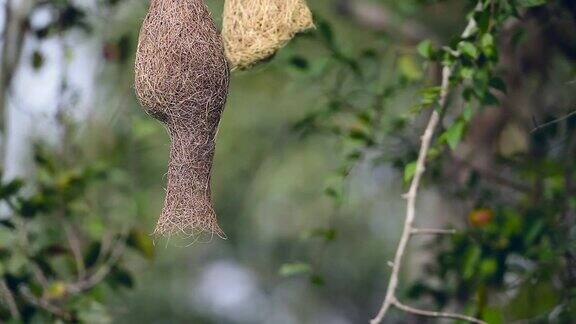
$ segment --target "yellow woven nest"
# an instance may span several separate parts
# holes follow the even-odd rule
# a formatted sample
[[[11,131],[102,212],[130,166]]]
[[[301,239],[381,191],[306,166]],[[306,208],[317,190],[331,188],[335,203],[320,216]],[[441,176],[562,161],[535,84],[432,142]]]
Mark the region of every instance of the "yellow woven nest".
[[[226,55],[233,69],[245,69],[273,55],[278,49],[282,47],[298,33],[314,27],[311,11],[307,6],[305,0],[226,0],[223,16],[223,29],[222,34]]]

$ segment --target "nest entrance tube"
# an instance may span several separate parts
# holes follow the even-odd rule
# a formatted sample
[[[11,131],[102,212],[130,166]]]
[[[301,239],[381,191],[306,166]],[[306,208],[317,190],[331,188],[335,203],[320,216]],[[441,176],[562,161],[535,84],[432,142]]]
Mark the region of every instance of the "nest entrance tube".
[[[229,81],[229,71],[221,39],[203,0],[152,0],[140,32],[135,64],[135,86],[137,97],[147,113],[165,124],[169,133],[171,142],[165,203],[154,233],[160,235],[184,234],[190,237],[205,233],[212,234],[225,238],[225,234],[219,227],[212,204],[210,183],[216,132],[226,100]]]
[[[173,233],[176,229],[185,235],[194,236],[199,233],[213,233],[225,239],[225,235],[218,225],[216,217],[211,200],[210,176],[215,147],[214,134],[210,131],[206,132],[185,128],[170,127],[169,132],[171,140],[170,155],[167,177],[167,186],[164,207],[154,233],[163,235]],[[206,139],[198,143],[197,139]]]

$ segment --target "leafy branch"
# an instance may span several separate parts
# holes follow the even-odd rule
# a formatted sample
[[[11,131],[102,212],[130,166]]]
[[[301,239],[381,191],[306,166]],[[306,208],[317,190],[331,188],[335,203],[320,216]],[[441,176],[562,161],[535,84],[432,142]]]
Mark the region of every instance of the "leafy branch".
[[[404,196],[407,201],[406,215],[402,234],[399,242],[397,248],[392,266],[392,270],[386,294],[382,305],[376,316],[371,320],[371,324],[378,324],[384,319],[389,309],[393,306],[405,312],[417,315],[430,317],[449,318],[464,320],[475,323],[485,323],[484,321],[471,317],[454,313],[438,312],[422,310],[405,305],[398,301],[396,294],[401,269],[404,257],[410,238],[421,230],[414,226],[416,215],[416,200],[422,176],[425,171],[428,154],[433,140],[434,133],[440,121],[440,114],[437,110],[433,110],[421,139],[421,144],[409,190]],[[441,110],[446,106],[450,85],[450,79],[452,75],[454,67],[453,65],[445,65],[442,70],[442,78],[438,100],[438,105]],[[477,25],[472,15],[462,35],[462,38],[466,38]],[[479,1],[475,10],[480,10],[482,7],[482,1]],[[435,231],[439,234],[447,234],[441,231]]]

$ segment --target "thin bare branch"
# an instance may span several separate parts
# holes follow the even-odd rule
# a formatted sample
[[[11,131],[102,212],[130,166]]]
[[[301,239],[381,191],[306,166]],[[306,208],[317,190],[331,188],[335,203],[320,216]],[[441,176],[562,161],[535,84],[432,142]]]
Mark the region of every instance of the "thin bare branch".
[[[576,115],[576,110],[569,113],[568,114],[553,120],[540,125],[538,125],[531,130],[531,133],[534,133],[542,129],[562,121],[567,119],[575,115]]]
[[[28,233],[25,221],[18,217],[14,217],[14,222],[19,238],[22,248],[30,259],[33,259],[29,252],[31,244],[28,237]],[[35,278],[40,285],[45,289],[48,285],[48,281],[46,276],[40,267],[35,262],[31,262],[30,266]],[[8,205],[13,211],[17,210],[11,201],[7,200]]]
[[[12,318],[18,321],[20,320],[21,316],[15,300],[14,296],[6,283],[5,279],[1,279],[0,282],[0,293],[2,296],[7,306],[9,311]]]
[[[448,235],[452,235],[457,233],[458,232],[454,229],[438,229],[418,228],[413,228],[411,231],[411,235],[444,235],[444,234]]]
[[[433,133],[439,121],[439,114],[435,109],[432,113],[424,134],[422,138],[422,142],[414,176],[409,190],[405,197],[407,200],[407,212],[403,230],[394,259],[393,264],[392,272],[384,301],[380,309],[375,318],[371,320],[371,324],[377,324],[381,322],[396,298],[395,294],[398,284],[400,270],[402,262],[412,230],[415,217],[415,204],[420,181],[425,168],[426,157],[432,140]],[[448,82],[451,71],[449,67],[445,67],[443,73],[443,89],[448,87]],[[441,97],[445,97],[447,92],[443,90],[444,94]]]
[[[48,280],[46,276],[40,267],[36,262],[31,262],[30,266],[34,275],[34,277],[38,282],[44,288],[48,287]]]
[[[406,215],[403,229],[392,265],[392,271],[384,300],[380,309],[377,314],[369,323],[374,324],[381,323],[390,308],[394,306],[402,310],[425,316],[438,317],[443,314],[448,313],[421,311],[401,304],[397,299],[396,294],[403,258],[409,241],[415,230],[418,231],[413,225],[415,220],[416,212],[416,199],[422,176],[426,167],[426,161],[433,137],[435,131],[440,121],[440,115],[438,111],[433,110],[430,117],[422,137],[415,171],[408,192],[403,196],[407,201]],[[443,108],[446,106],[452,72],[452,67],[448,65],[443,67],[442,72],[442,78],[438,103],[439,107]],[[462,35],[467,36],[475,29],[476,25],[475,19],[470,19]],[[476,323],[484,323],[483,321],[463,315],[453,314],[448,314],[452,318],[457,318],[463,320],[467,320]],[[476,8],[477,11],[482,8],[482,2],[479,1]]]
[[[421,316],[440,318],[445,318],[468,321],[472,323],[485,324],[486,322],[477,319],[473,317],[468,316],[454,313],[442,312],[422,310],[409,306],[402,304],[398,300],[394,300],[393,305],[404,312]]]
[[[80,242],[75,231],[71,225],[64,220],[64,217],[62,217],[62,221],[67,239],[69,245],[72,252],[74,258],[78,276],[80,278],[84,278],[86,274],[85,266],[80,244]]]
[[[118,262],[124,251],[126,246],[124,242],[124,237],[118,239],[118,241],[115,245],[107,261],[94,272],[86,278],[74,283],[68,285],[67,289],[69,293],[76,294],[87,290],[93,287],[104,280],[111,270],[116,263]]]
[[[21,285],[19,288],[20,295],[29,303],[57,316],[67,321],[71,321],[72,317],[69,313],[54,305],[44,298],[40,298],[33,295],[28,287]]]
[[[99,264],[103,262],[109,254],[114,245],[114,233],[116,232],[108,230],[110,231],[106,231],[102,237],[101,242],[100,240],[101,246],[98,255],[94,264]]]

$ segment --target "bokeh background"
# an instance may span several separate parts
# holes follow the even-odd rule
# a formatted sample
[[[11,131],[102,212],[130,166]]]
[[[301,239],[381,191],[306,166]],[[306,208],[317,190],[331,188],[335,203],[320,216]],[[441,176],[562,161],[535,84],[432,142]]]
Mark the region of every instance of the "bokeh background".
[[[219,130],[212,183],[215,207],[228,240],[193,241],[189,238],[154,238],[150,235],[163,203],[169,140],[164,127],[141,111],[133,91],[133,63],[138,31],[149,2],[132,0],[2,0],[3,49],[2,82],[2,228],[0,232],[0,272],[4,277],[1,313],[4,320],[42,323],[60,320],[96,323],[363,323],[375,314],[383,298],[405,211],[406,165],[414,159],[428,110],[416,107],[438,81],[438,60],[427,56],[428,46],[451,46],[464,29],[474,1],[308,0],[317,20],[317,30],[298,36],[274,57],[248,71],[233,73],[229,97]],[[467,100],[454,98],[443,122],[448,134],[441,137],[418,203],[418,224],[423,227],[458,228],[462,233],[453,238],[414,237],[402,272],[400,297],[422,308],[459,310],[494,323],[569,323],[574,314],[574,217],[575,127],[576,91],[575,4],[571,1],[492,1],[487,8],[500,57],[489,71],[501,80],[490,79],[492,97],[483,96],[474,104],[475,114],[465,127],[449,128],[467,108]],[[106,277],[75,292],[71,285],[101,268],[106,266]],[[439,322],[393,311],[385,323]],[[207,0],[216,22],[220,27],[223,0]],[[17,319],[6,298],[10,289],[20,314]],[[482,62],[473,64],[475,76],[484,73]],[[114,242],[126,242],[116,257]],[[79,269],[76,246],[85,269]],[[66,314],[51,311],[42,300]],[[365,127],[366,112],[373,123]],[[47,277],[38,279],[38,267]]]

